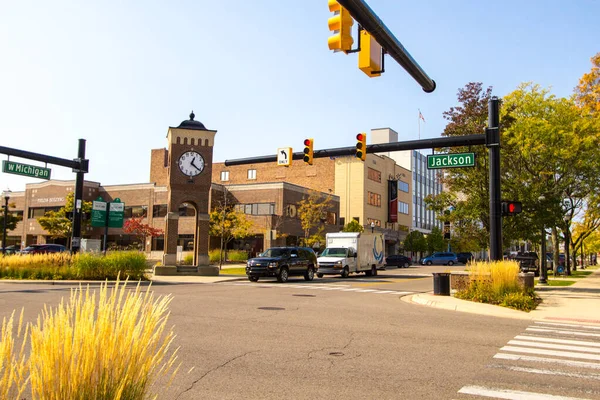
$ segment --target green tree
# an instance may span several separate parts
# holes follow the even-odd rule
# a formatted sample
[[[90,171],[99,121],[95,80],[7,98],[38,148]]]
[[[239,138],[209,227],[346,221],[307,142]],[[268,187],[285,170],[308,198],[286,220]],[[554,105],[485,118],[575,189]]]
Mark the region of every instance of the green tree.
[[[8,206],[8,210],[6,222],[6,226],[7,232],[15,229],[18,222],[22,220],[22,219],[11,212],[10,209],[15,207],[15,203],[9,203]],[[0,208],[0,227],[3,227],[4,221],[4,208]]]
[[[438,251],[442,251],[446,248],[445,243],[442,233],[441,229],[435,226],[431,231],[431,233],[427,235],[426,239],[427,245],[427,252],[432,253]]]
[[[250,236],[253,222],[247,218],[245,214],[235,209],[231,201],[227,201],[228,192],[224,191],[224,201],[218,202],[210,214],[209,225],[209,235],[221,238],[219,268],[222,267],[223,261],[226,257],[226,248],[228,243],[235,239],[241,239]]]
[[[74,193],[72,192],[67,195],[65,205],[57,211],[47,211],[43,217],[36,218],[42,228],[47,231],[50,236],[54,238],[66,238],[70,241],[72,234],[72,220],[68,218],[68,215],[72,215],[74,203]],[[83,201],[82,209],[82,213],[88,215],[91,213],[92,207],[92,202],[88,201]],[[81,224],[82,232],[90,223],[90,219],[83,219]]]
[[[331,205],[331,197],[316,191],[312,191],[298,203],[297,212],[304,234],[304,246],[313,246],[316,242],[325,243],[324,230],[324,224],[327,220],[327,214]]]
[[[362,232],[364,231],[364,227],[357,221],[353,219],[352,221],[347,224],[342,228],[342,232]]]
[[[413,231],[408,234],[403,243],[404,250],[414,253],[419,252],[422,258],[422,253],[427,250],[427,242],[422,232],[418,231]]]

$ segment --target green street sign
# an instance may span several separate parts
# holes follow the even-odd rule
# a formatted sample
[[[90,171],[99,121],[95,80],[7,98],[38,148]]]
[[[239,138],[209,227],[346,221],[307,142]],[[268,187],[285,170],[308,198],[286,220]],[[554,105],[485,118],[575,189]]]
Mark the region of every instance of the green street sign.
[[[454,153],[450,154],[443,154],[427,155],[427,169],[441,169],[463,167],[470,167],[475,166],[475,153]]]
[[[92,207],[91,218],[91,227],[105,227],[106,223],[107,204],[102,197],[98,197],[97,199],[93,201]]]
[[[37,178],[49,180],[50,178],[51,169],[25,164],[4,160],[2,163],[3,168],[3,172]]]
[[[123,228],[124,212],[125,203],[122,203],[118,197],[114,201],[109,203],[109,214],[108,227],[113,228]]]

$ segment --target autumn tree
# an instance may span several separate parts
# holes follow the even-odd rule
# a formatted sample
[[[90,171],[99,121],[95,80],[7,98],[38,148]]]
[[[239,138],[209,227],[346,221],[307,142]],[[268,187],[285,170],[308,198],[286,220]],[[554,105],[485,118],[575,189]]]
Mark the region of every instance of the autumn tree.
[[[352,221],[347,224],[342,228],[342,232],[359,232],[359,233],[364,231],[364,227],[357,221],[354,218]]]
[[[585,114],[590,115],[600,116],[600,52],[591,58],[592,66],[590,72],[583,75],[579,81],[579,83],[575,88],[574,98],[577,105],[579,107],[583,110]]]
[[[47,231],[50,236],[54,238],[66,238],[70,241],[72,234],[72,226],[73,222],[69,217],[70,215],[72,219],[72,215],[74,204],[74,193],[70,192],[66,197],[65,205],[57,211],[47,211],[43,217],[36,218],[42,228]],[[92,202],[88,201],[83,201],[81,214],[90,215],[92,208]],[[81,225],[82,231],[89,226],[90,222],[89,218],[83,218]]]
[[[155,228],[148,224],[143,222],[144,217],[133,217],[126,220],[123,225],[123,230],[125,233],[132,234],[136,236],[140,239],[142,249],[145,249],[146,238],[150,237],[151,238],[158,237],[164,234],[163,229]]]
[[[209,225],[209,235],[219,237],[221,241],[220,248],[219,268],[221,268],[226,255],[226,250],[228,243],[235,239],[241,239],[251,235],[250,231],[254,223],[246,217],[246,214],[235,209],[234,199],[225,188],[222,198],[215,200],[215,206],[210,214]]]
[[[304,246],[311,246],[317,242],[324,243],[324,225],[327,220],[328,212],[332,201],[331,196],[320,193],[316,191],[311,191],[308,196],[305,196],[298,204],[297,212],[304,232]]]

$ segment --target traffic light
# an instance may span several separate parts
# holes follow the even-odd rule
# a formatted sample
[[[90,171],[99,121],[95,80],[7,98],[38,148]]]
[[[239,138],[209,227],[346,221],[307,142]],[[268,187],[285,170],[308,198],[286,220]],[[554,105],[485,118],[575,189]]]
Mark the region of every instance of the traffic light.
[[[356,146],[356,152],[355,156],[363,161],[367,160],[366,159],[366,134],[364,133],[358,133],[356,137],[357,141]]]
[[[370,77],[376,77],[380,76],[383,69],[383,60],[382,47],[366,30],[362,30],[359,32],[360,38],[360,49],[358,57],[358,68]]]
[[[329,11],[334,12],[334,16],[329,18],[328,21],[329,30],[333,31],[335,35],[328,37],[328,45],[330,50],[339,51],[350,51],[354,42],[352,35],[351,29],[354,22],[348,11],[344,8],[335,0],[328,0]]]
[[[502,204],[502,216],[513,216],[522,212],[522,204],[521,202],[513,201],[504,201],[500,204]]]
[[[313,164],[313,146],[314,140],[313,138],[309,138],[304,140],[304,154],[303,161],[308,164],[311,165]]]
[[[443,234],[443,238],[446,240],[450,240],[451,238],[451,226],[449,221],[445,221],[444,223]]]

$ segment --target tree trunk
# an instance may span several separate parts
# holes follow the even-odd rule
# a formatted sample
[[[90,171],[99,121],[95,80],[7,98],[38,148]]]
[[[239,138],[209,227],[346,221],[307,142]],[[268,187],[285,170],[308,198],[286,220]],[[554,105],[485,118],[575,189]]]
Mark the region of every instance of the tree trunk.
[[[559,260],[559,245],[557,228],[555,226],[551,228],[553,229],[551,234],[553,247],[553,272],[554,276],[557,276]]]

